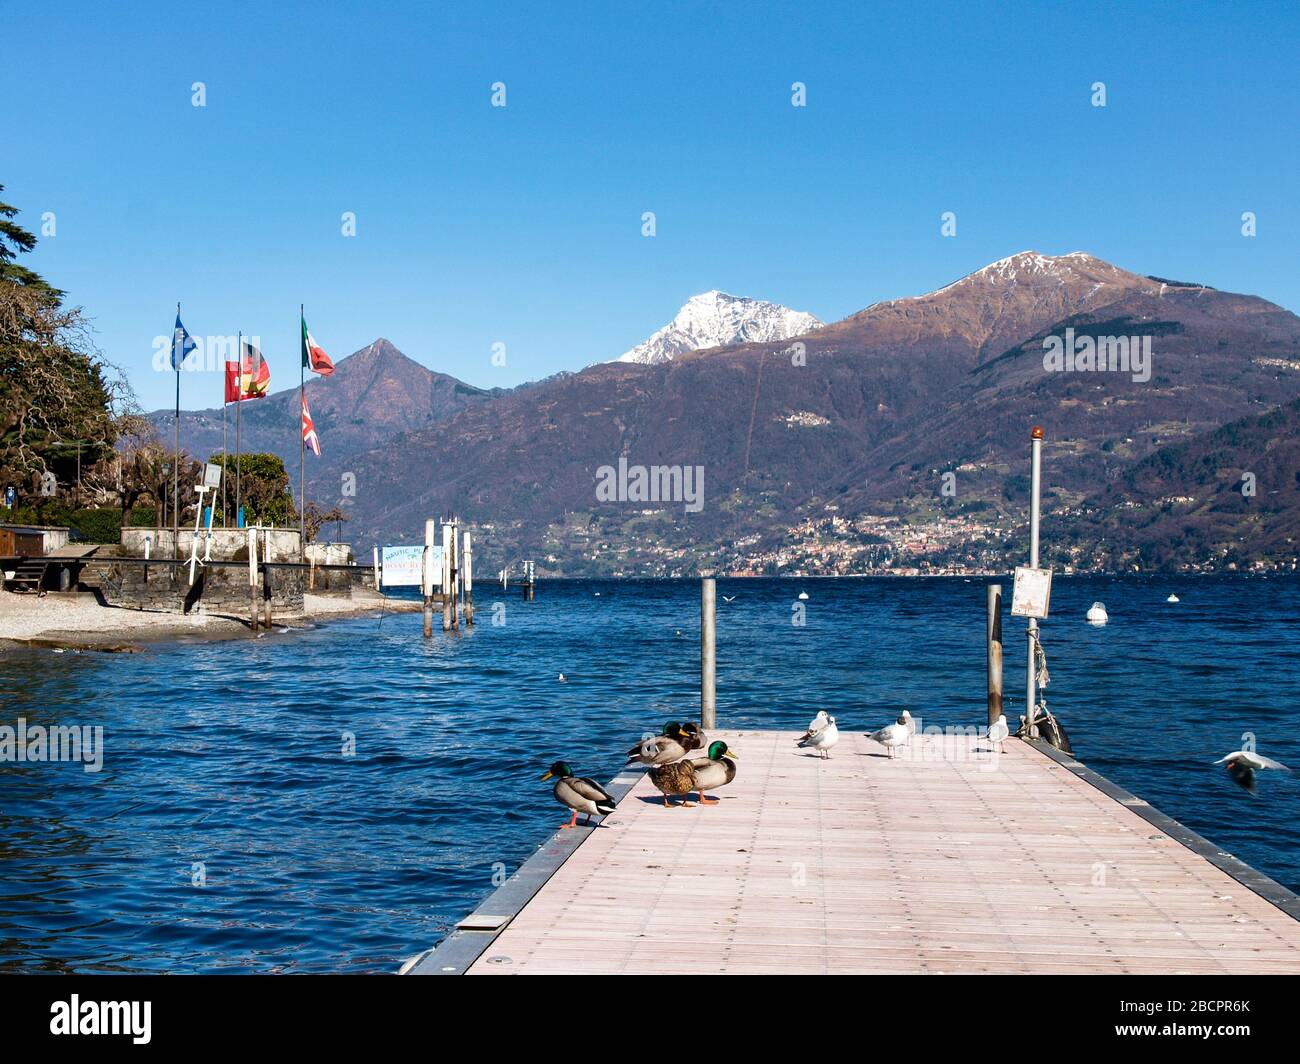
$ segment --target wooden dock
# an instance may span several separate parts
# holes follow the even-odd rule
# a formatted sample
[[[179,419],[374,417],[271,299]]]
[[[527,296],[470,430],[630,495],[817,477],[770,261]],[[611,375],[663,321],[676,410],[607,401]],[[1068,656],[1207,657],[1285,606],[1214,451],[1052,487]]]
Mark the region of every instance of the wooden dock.
[[[893,761],[862,734],[844,733],[829,762],[795,749],[795,732],[720,731],[739,753],[737,780],[721,792],[720,806],[665,809],[646,777],[631,769],[609,788],[620,804],[602,828],[559,831],[443,942],[410,965],[412,974],[855,973],[1300,973],[1300,898],[1051,747],[1011,739],[1000,756],[971,736],[920,735]]]

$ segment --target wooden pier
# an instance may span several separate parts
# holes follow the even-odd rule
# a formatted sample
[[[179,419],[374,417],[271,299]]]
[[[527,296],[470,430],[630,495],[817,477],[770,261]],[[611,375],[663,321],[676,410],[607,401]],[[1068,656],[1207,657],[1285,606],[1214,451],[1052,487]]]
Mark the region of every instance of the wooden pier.
[[[845,732],[828,762],[795,748],[796,732],[716,731],[739,752],[739,773],[715,807],[667,808],[640,770],[628,770],[609,787],[619,807],[599,828],[558,831],[512,878],[479,905],[442,944],[407,965],[411,974],[858,973],[1300,973],[1300,898],[1067,756],[1039,743],[1010,739],[1000,756],[969,735],[919,735],[893,760],[863,734]]]

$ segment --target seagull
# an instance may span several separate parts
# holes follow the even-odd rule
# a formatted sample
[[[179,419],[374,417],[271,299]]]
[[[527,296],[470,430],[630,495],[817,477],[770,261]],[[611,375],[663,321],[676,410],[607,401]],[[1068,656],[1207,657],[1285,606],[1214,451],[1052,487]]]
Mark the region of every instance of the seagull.
[[[723,599],[724,603],[728,603],[734,602],[736,596],[725,596],[724,594]]]
[[[1255,771],[1270,770],[1292,771],[1289,767],[1277,761],[1251,751],[1241,750],[1232,752],[1213,764],[1224,764],[1232,779],[1250,793],[1255,794]]]
[[[905,709],[896,722],[903,725],[907,728],[909,737],[914,736],[917,730],[917,725],[915,720],[910,713]]]
[[[1179,597],[1175,594],[1171,593],[1166,600],[1167,603],[1179,603],[1180,601]]]
[[[568,681],[566,677],[561,671],[557,678],[557,682],[564,683]]]
[[[815,718],[811,721],[805,734],[795,741],[800,748],[811,748],[819,752],[822,759],[829,759],[829,751],[838,741],[839,737],[835,718],[820,710]]]
[[[989,726],[987,736],[990,742],[999,753],[1002,749],[1002,745],[1009,735],[1009,728],[1005,716],[1001,715]]]
[[[1095,626],[1104,626],[1108,621],[1108,614],[1103,603],[1095,601],[1087,612],[1086,617],[1087,622]]]
[[[805,601],[809,599],[809,595],[805,591],[801,591],[798,596],[798,600]]]
[[[906,744],[911,737],[906,722],[901,719],[871,734],[869,738],[885,746],[890,758],[894,758],[896,748]]]

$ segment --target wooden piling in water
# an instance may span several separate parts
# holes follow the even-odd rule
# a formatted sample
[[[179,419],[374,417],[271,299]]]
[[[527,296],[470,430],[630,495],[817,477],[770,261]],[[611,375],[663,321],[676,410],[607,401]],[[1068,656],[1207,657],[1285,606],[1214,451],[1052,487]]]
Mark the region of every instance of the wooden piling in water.
[[[716,727],[716,578],[704,577],[701,584],[701,700],[700,719],[701,727],[707,730]]]
[[[256,528],[250,526],[247,531],[249,574],[250,602],[250,630],[255,633],[259,630],[258,587],[257,576],[258,572]]]
[[[463,574],[462,578],[465,600],[465,617],[467,627],[472,627],[474,623],[474,613],[472,589],[472,548],[471,533],[467,530],[464,534],[463,553]]]
[[[434,520],[428,519],[425,526],[425,544],[422,562],[423,627],[423,635],[426,639],[432,637],[433,580]]]
[[[990,726],[1003,714],[1003,650],[1001,617],[1002,599],[1002,585],[992,584],[987,586],[986,621],[987,663],[987,713]]]
[[[451,582],[452,574],[451,555],[452,527],[450,523],[444,522],[442,528],[442,538],[443,552],[441,581],[442,591],[442,628],[444,632],[450,631],[452,626],[452,611]]]

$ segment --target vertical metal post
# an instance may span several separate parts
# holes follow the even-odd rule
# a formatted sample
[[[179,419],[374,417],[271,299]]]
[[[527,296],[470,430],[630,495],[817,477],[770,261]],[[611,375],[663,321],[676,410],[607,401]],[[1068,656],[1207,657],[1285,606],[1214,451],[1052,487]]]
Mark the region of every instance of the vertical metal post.
[[[716,578],[704,577],[701,584],[701,711],[700,720],[702,729],[716,728]]]
[[[1031,432],[1032,449],[1031,468],[1030,551],[1030,567],[1036,570],[1039,566],[1039,536],[1041,485],[1041,453],[1043,438],[1043,429],[1036,425]],[[1025,734],[1029,738],[1038,737],[1035,722],[1037,697],[1036,692],[1035,652],[1038,626],[1035,617],[1028,620],[1027,633],[1026,723]]]
[[[997,584],[987,586],[987,611],[986,626],[987,648],[987,706],[988,722],[991,726],[1003,714],[1003,649],[1001,615],[1002,603],[1002,586]]]
[[[377,545],[373,549],[373,586],[377,593],[381,590],[380,561],[379,550]]]

